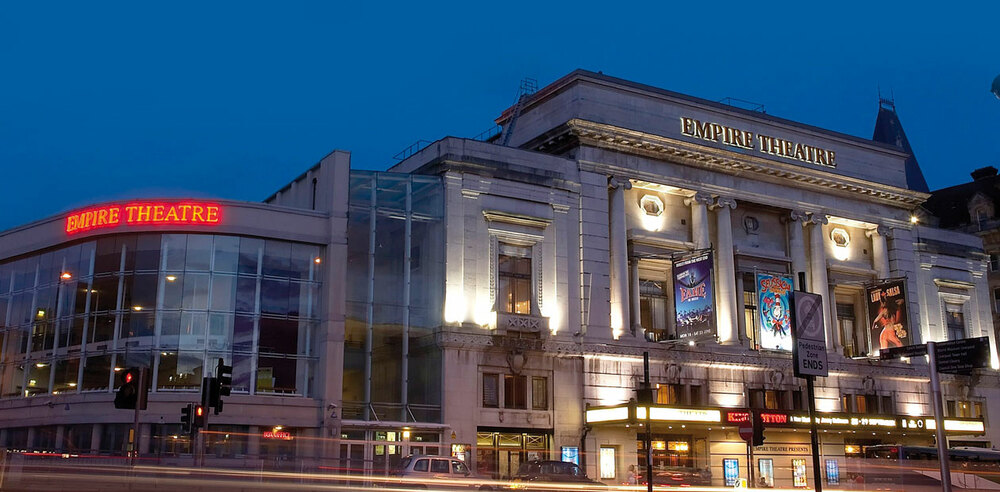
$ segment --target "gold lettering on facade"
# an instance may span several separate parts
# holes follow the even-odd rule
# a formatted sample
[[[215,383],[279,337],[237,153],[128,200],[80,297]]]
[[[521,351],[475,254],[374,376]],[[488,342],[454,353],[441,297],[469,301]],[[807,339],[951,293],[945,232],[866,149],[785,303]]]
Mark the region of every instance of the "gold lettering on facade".
[[[685,136],[723,144],[728,146],[751,150],[757,148],[762,153],[827,167],[836,167],[836,155],[835,151],[772,136],[761,134],[755,136],[753,132],[710,122],[704,122],[691,118],[681,116],[680,120],[681,134]]]

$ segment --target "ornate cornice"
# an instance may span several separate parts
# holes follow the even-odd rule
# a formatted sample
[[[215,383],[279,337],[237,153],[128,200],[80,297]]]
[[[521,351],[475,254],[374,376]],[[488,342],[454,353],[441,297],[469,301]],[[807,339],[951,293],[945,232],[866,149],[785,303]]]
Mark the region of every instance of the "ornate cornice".
[[[708,205],[712,203],[714,199],[712,195],[708,193],[702,192],[698,192],[688,198],[685,198],[684,203],[685,205],[690,206],[693,204]]]
[[[764,177],[796,181],[803,188],[848,195],[864,195],[869,199],[889,205],[911,209],[923,203],[931,195],[902,188],[834,174],[825,169],[811,169],[806,167],[704,146],[644,132],[578,119],[570,119],[561,132],[555,132],[544,142],[538,143],[535,147],[543,147],[550,141],[564,139],[568,134],[579,140],[582,144],[682,163],[688,165],[736,175],[756,173]]]

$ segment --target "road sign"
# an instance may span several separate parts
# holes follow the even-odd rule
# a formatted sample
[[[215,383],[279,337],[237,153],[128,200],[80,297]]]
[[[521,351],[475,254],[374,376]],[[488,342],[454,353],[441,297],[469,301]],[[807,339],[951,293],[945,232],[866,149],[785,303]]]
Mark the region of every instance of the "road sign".
[[[927,355],[927,347],[924,343],[917,345],[909,345],[898,347],[885,348],[880,350],[880,360],[894,359],[902,357],[913,357]]]
[[[739,435],[744,441],[750,442],[753,436],[753,425],[751,421],[741,422],[739,425]]]
[[[819,295],[795,290],[792,294],[792,322],[794,371],[795,377],[816,376],[828,377],[828,366],[826,344],[824,330],[824,321],[822,297]]]
[[[936,343],[937,371],[945,373],[970,375],[973,369],[988,367],[990,360],[990,346],[988,337],[980,337]]]

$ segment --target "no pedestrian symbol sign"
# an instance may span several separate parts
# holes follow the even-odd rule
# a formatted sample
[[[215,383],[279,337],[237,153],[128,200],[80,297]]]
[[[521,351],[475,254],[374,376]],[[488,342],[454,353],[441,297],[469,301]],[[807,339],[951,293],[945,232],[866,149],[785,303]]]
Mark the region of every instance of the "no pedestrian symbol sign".
[[[794,373],[796,377],[815,376],[828,376],[828,368],[827,353],[824,329],[824,321],[822,297],[817,294],[795,291],[792,294],[793,310],[792,308]]]

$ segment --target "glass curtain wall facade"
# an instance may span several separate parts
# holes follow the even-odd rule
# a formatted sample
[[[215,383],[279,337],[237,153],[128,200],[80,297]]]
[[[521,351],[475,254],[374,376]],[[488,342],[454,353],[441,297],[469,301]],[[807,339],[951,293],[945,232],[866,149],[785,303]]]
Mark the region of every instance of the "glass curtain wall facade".
[[[20,258],[0,264],[0,395],[5,398],[85,392],[110,392],[116,385],[116,372],[128,367],[151,367],[154,391],[199,391],[202,377],[212,372],[219,358],[234,366],[233,393],[309,395],[314,365],[313,341],[320,314],[321,246],[246,237],[200,234],[130,234],[103,237]]]
[[[434,335],[442,322],[444,273],[443,185],[440,177],[355,171],[351,173],[348,243],[345,357],[343,394],[345,419],[415,422],[441,422],[441,351]]]

